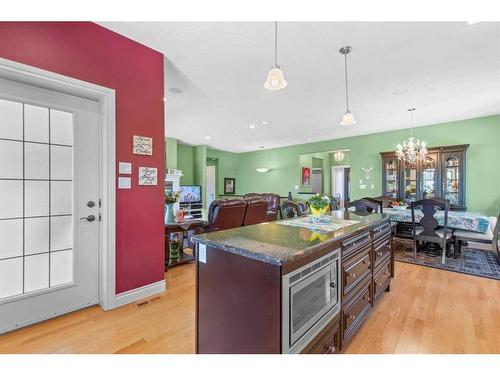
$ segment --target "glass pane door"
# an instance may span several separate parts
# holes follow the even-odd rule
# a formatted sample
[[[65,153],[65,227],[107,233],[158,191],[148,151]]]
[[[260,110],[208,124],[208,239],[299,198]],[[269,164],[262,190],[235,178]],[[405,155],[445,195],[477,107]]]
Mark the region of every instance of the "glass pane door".
[[[404,179],[403,183],[404,193],[404,200],[407,202],[416,201],[417,193],[417,169],[416,164],[412,163],[406,163],[404,171]]]
[[[0,100],[0,295],[0,300],[7,298],[52,288],[73,282],[73,114],[68,112],[6,100]]]
[[[445,159],[445,163],[444,188],[444,198],[449,200],[451,204],[460,204],[460,177],[461,179],[460,170],[461,167],[460,162],[460,157],[455,154],[451,154]]]
[[[422,198],[429,198],[437,196],[437,187],[436,183],[437,171],[437,154],[428,154],[425,159],[422,163]]]
[[[392,159],[385,161],[385,195],[389,197],[397,199],[398,197],[398,187],[399,181],[398,176],[397,159]]]

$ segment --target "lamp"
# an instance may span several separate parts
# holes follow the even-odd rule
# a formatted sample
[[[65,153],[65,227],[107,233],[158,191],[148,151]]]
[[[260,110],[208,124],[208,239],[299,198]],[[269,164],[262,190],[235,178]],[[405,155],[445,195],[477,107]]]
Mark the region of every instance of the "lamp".
[[[340,125],[343,126],[351,126],[357,123],[353,115],[349,108],[348,97],[348,85],[347,62],[347,54],[351,53],[352,47],[350,46],[343,46],[339,51],[340,53],[344,55],[345,61],[345,81],[346,103],[346,111],[342,117],[342,119]]]
[[[401,144],[398,144],[397,147],[396,154],[399,160],[403,161],[410,164],[414,164],[418,160],[425,160],[427,153],[425,142],[419,140],[414,137],[412,133],[413,125],[413,113],[415,110],[415,108],[409,108],[408,111],[410,115],[410,137]]]
[[[275,61],[268,74],[264,86],[266,89],[274,91],[282,89],[287,86],[287,82],[282,71],[280,67],[277,63],[277,36],[278,24],[279,23],[275,22]]]

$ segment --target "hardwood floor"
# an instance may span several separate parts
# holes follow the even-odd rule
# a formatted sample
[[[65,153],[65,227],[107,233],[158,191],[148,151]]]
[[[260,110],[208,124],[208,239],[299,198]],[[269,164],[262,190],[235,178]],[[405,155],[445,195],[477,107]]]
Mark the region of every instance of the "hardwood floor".
[[[500,353],[500,281],[491,280],[408,264],[396,262],[396,274],[390,293],[386,294],[348,347],[345,353]],[[194,263],[172,268],[166,275],[169,289],[157,301],[141,308],[133,304],[105,313],[98,307],[92,307],[0,336],[0,353],[194,353]]]

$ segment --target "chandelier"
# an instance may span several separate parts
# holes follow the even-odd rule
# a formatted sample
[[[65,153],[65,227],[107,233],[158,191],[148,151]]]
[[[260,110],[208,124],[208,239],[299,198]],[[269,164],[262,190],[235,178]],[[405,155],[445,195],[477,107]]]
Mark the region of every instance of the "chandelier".
[[[340,162],[344,160],[345,154],[341,151],[338,151],[334,152],[334,159],[336,162]]]
[[[415,108],[410,108],[408,109],[410,116],[410,137],[401,144],[397,145],[396,155],[398,159],[405,162],[409,164],[415,164],[419,160],[424,160],[427,154],[425,142],[421,141],[413,136],[412,132],[413,128],[413,113],[415,110]]]

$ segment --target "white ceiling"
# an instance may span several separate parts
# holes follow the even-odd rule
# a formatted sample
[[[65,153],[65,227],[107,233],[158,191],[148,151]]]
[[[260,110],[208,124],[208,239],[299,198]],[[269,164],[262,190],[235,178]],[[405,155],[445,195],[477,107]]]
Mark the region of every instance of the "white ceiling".
[[[284,22],[279,24],[278,61],[289,84],[284,90],[272,92],[264,89],[263,84],[274,57],[274,22],[102,22],[103,26],[162,52],[166,57],[166,89],[179,88],[184,92],[177,94],[167,91],[167,135],[190,144],[206,144],[214,148],[236,152],[257,150],[261,146],[271,148],[408,127],[407,107],[415,107],[414,123],[418,126],[496,114],[500,113],[500,23],[481,23],[469,25],[463,22],[400,22],[396,23],[344,22]],[[346,44],[354,47],[349,58],[350,106],[358,122],[354,127],[342,127],[338,124],[345,109],[343,57],[337,51]],[[393,91],[408,91],[403,95],[393,95]],[[252,122],[258,126],[253,130],[248,127]]]

